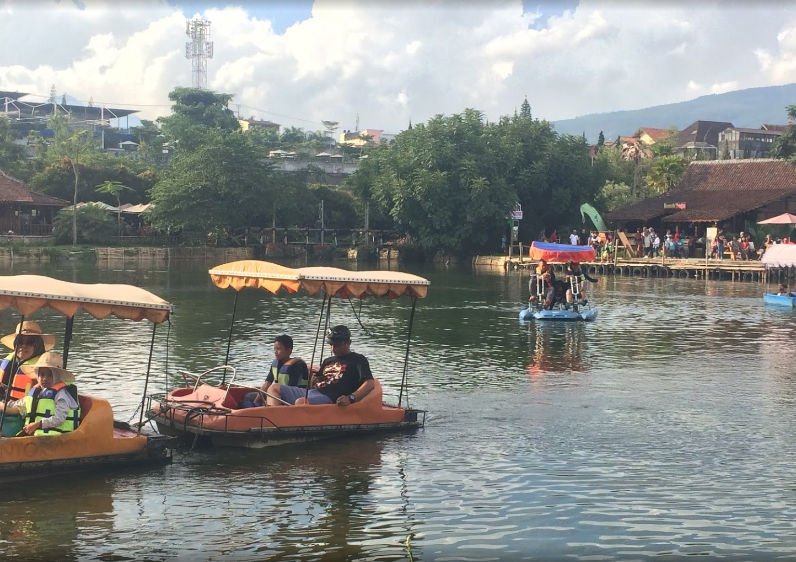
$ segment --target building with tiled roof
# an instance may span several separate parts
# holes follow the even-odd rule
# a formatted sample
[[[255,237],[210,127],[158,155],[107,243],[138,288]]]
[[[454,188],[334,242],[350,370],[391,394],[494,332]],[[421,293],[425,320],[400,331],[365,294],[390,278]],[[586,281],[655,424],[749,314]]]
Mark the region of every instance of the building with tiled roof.
[[[638,130],[635,135],[639,140],[642,143],[646,145],[651,145],[665,141],[677,134],[677,132],[670,129],[653,128],[649,127],[643,127]]]
[[[691,162],[677,187],[662,195],[645,199],[605,214],[607,219],[617,224],[635,227],[649,224],[678,225],[684,226],[695,223],[706,223],[720,225],[731,230],[743,230],[744,222],[756,223],[760,219],[786,212],[796,212],[796,166],[784,160],[768,159],[750,160],[715,160]]]
[[[0,169],[0,233],[4,234],[11,233],[19,235],[49,235],[52,231],[53,219],[58,210],[70,204],[69,202],[59,198],[31,191],[22,181],[7,175]]]

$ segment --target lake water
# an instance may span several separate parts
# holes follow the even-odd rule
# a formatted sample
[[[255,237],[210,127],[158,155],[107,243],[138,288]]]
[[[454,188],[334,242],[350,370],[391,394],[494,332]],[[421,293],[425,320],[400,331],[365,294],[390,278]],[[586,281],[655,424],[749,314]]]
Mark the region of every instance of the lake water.
[[[43,471],[35,481],[6,488],[0,507],[0,552],[5,559],[150,560],[640,560],[661,556],[677,559],[689,555],[738,560],[794,559],[796,555],[795,312],[762,305],[762,284],[746,282],[603,277],[590,289],[600,317],[591,324],[520,324],[516,316],[527,295],[527,277],[521,273],[405,268],[432,280],[428,298],[418,302],[410,368],[410,402],[428,411],[426,427],[412,434],[393,434],[263,450],[177,451],[170,466],[69,476]],[[204,265],[177,265],[166,271],[15,264],[8,273],[43,273],[71,281],[133,283],[151,290],[176,304],[171,329],[159,328],[150,391],[164,391],[167,371],[199,371],[223,363],[234,295],[211,286]],[[82,391],[109,397],[120,420],[136,420],[151,335],[150,325],[79,316],[69,360]],[[230,362],[239,366],[238,380],[259,384],[273,355],[268,339],[283,331],[294,335],[297,353],[310,360],[320,298],[242,293]],[[334,305],[332,320],[352,327],[355,350],[367,354],[388,398],[397,398],[410,304],[406,299]],[[34,317],[62,338],[61,320],[43,313]],[[7,311],[0,314],[2,333],[10,332],[18,319]]]

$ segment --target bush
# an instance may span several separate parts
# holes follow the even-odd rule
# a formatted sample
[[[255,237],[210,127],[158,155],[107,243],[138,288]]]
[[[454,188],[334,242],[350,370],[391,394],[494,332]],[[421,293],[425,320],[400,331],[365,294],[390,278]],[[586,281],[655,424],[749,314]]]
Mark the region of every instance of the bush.
[[[115,217],[105,209],[94,205],[86,205],[77,209],[77,243],[97,243],[104,244],[111,243],[117,235],[117,222]],[[54,220],[54,235],[57,243],[67,244],[72,242],[72,232],[73,210],[65,209],[58,212]]]

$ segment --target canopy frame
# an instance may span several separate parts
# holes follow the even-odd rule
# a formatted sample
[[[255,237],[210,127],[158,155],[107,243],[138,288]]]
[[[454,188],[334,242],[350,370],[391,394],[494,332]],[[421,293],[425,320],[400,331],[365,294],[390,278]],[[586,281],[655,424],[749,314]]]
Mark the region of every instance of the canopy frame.
[[[409,295],[412,299],[403,369],[399,392],[399,407],[405,394],[408,403],[408,372],[409,352],[414,321],[417,299],[426,297],[430,282],[425,278],[411,274],[391,271],[353,271],[330,267],[306,267],[293,269],[270,262],[254,260],[244,260],[220,265],[209,270],[211,280],[218,288],[231,288],[236,292],[233,316],[230,324],[225,365],[228,361],[239,292],[247,288],[261,289],[274,295],[284,292],[292,294],[303,291],[312,296],[320,294],[323,298],[318,320],[310,365],[311,371],[318,345],[330,323],[332,298],[396,298]],[[310,379],[305,396],[309,391],[314,374],[310,373]]]

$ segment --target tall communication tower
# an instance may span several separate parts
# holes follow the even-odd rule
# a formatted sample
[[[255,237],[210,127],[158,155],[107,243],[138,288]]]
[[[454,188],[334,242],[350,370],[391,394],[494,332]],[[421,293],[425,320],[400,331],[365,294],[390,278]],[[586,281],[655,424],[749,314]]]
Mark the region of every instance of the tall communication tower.
[[[186,58],[192,59],[192,84],[194,88],[205,89],[207,86],[207,59],[213,57],[213,43],[210,39],[210,21],[196,17],[186,21],[186,35],[190,37],[191,41],[186,43]]]

